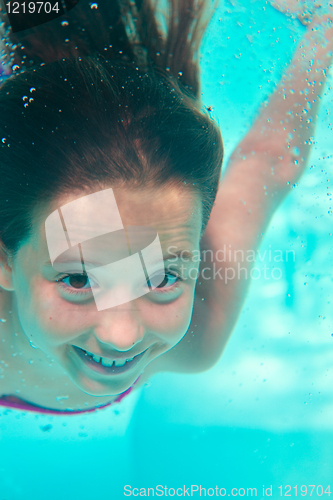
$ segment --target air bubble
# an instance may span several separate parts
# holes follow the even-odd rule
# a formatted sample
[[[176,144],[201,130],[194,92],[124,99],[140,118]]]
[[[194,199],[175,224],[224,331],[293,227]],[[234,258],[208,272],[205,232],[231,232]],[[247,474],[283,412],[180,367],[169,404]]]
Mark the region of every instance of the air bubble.
[[[30,88],[30,92],[36,91],[36,88],[32,87]]]
[[[98,4],[96,3],[92,3],[90,7],[92,8],[90,9],[97,9],[98,8]]]
[[[55,398],[57,402],[58,401],[65,400],[69,398],[69,396],[67,395],[63,395],[65,396],[58,396]]]
[[[68,26],[69,25],[68,21],[65,20],[61,22],[61,25],[64,26]]]
[[[47,424],[43,426],[40,426],[40,428],[43,432],[47,432],[51,430],[52,429],[52,425],[51,424]]]

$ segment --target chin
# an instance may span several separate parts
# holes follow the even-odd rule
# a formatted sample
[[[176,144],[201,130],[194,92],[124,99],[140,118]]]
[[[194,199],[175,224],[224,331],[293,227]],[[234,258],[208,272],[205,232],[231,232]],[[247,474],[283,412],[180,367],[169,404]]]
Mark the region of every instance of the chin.
[[[74,368],[71,370],[67,370],[67,374],[75,385],[83,392],[88,395],[93,396],[104,396],[115,397],[129,389],[133,384],[137,378],[136,376],[132,382],[132,380],[126,381],[116,381],[110,380],[107,384],[107,381],[101,381],[95,380],[86,375],[87,374],[77,372]]]

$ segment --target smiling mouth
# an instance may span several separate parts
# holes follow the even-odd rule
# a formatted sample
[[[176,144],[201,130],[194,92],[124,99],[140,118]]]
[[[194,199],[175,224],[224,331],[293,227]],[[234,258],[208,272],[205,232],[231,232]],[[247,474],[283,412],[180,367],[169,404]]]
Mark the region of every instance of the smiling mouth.
[[[113,360],[95,355],[73,345],[75,351],[83,362],[90,368],[95,371],[99,373],[110,375],[114,375],[123,373],[133,368],[140,360],[143,356],[147,349],[138,355],[128,359],[124,360]]]

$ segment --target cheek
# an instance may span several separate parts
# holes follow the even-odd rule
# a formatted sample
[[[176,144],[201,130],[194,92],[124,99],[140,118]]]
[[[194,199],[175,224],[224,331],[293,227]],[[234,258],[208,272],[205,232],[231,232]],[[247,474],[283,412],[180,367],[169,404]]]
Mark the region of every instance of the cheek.
[[[184,293],[179,299],[172,303],[168,304],[145,303],[142,309],[147,330],[151,331],[165,341],[171,344],[177,343],[184,336],[188,329],[191,320],[193,307],[194,293]]]
[[[75,305],[64,302],[57,293],[53,283],[35,278],[30,280],[22,275],[19,280],[16,296],[18,313],[21,325],[24,331],[29,338],[34,338],[37,343],[43,339],[55,344],[60,343],[64,340],[76,337],[82,330],[87,320],[87,313],[82,313],[82,308],[79,312]]]

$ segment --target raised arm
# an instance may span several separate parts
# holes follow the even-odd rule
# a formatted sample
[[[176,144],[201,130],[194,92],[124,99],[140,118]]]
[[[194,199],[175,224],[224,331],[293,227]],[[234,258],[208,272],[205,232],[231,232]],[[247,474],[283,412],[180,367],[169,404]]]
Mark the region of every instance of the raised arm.
[[[274,212],[302,173],[309,157],[321,96],[324,90],[327,73],[332,61],[333,39],[333,7],[329,6],[328,14],[319,15],[321,8],[308,26],[306,33],[298,47],[291,63],[277,88],[251,128],[232,155],[220,187],[207,229],[203,245],[216,251],[224,246],[230,250],[256,251],[262,240],[262,236]],[[209,332],[211,347],[212,363],[218,360],[237,319],[251,279],[238,279],[237,271],[240,263],[242,268],[250,267],[252,263],[231,258],[224,263],[225,268],[234,269],[236,278],[229,281],[215,279],[214,288],[203,282],[199,294],[207,298],[206,307],[210,302],[212,309],[220,312],[215,315],[220,324],[216,323],[212,316],[204,329]],[[232,258],[236,255],[231,251]]]

